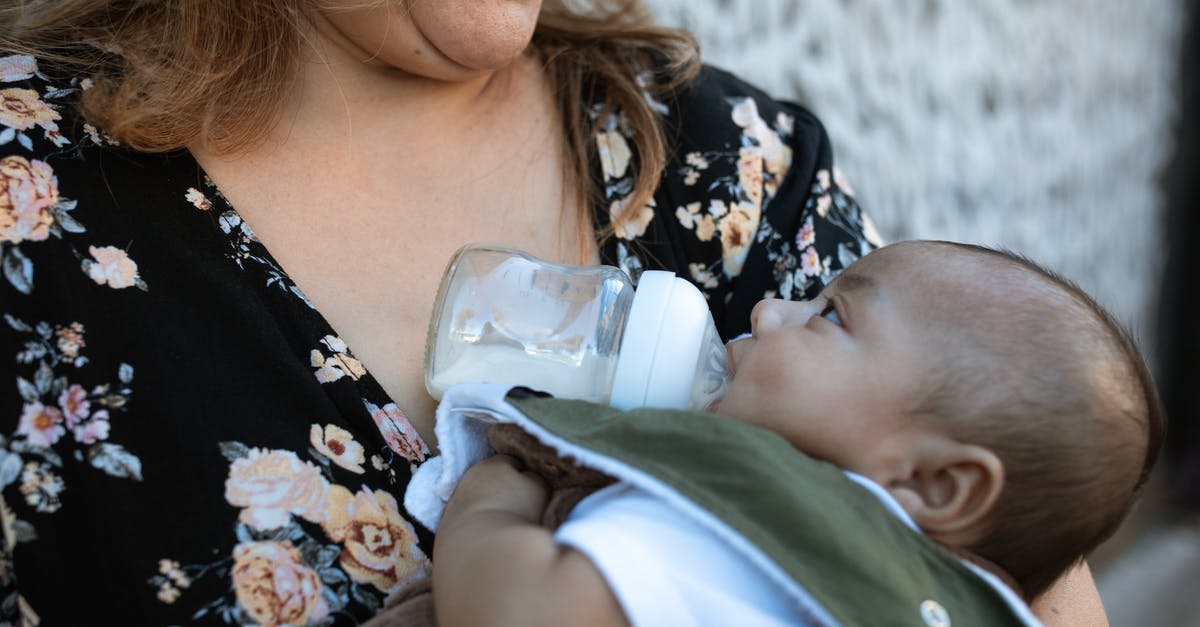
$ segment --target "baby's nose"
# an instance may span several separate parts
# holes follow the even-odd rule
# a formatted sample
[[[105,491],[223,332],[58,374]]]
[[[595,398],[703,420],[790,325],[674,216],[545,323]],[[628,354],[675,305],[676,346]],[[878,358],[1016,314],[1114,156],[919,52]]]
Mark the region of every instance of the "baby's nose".
[[[810,317],[819,313],[818,309],[820,305],[819,301],[790,301],[778,299],[771,299],[758,302],[751,313],[751,325],[752,333],[756,336],[768,333],[788,325],[802,325],[807,322]]]

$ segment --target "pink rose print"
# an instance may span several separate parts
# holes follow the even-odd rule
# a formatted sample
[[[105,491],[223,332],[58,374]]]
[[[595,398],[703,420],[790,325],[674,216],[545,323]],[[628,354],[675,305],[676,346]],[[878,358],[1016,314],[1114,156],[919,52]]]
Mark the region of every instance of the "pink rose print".
[[[393,403],[389,403],[381,408],[369,402],[365,402],[370,414],[391,450],[408,460],[418,462],[423,461],[430,451],[403,412]]]
[[[57,407],[49,407],[37,402],[25,404],[16,433],[20,436],[25,436],[30,444],[43,447],[50,447],[62,437],[65,433],[62,414]]]
[[[73,384],[61,393],[58,401],[68,428],[73,428],[88,417],[90,408],[86,390],[78,384]]]

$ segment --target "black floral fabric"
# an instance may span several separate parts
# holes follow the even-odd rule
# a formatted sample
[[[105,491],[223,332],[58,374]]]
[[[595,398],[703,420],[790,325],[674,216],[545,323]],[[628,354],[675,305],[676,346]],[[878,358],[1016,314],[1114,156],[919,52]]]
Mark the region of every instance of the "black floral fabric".
[[[372,616],[395,590],[429,574],[432,535],[410,521],[400,504],[410,472],[431,453],[404,415],[186,151],[152,156],[125,150],[101,130],[73,117],[71,104],[89,81],[51,77],[30,56],[0,56],[0,384],[0,620],[28,625],[225,623],[355,625]],[[601,242],[602,258],[635,276],[645,269],[668,269],[690,279],[703,291],[726,338],[747,330],[749,311],[761,297],[810,298],[846,265],[880,243],[833,163],[826,135],[816,118],[797,106],[776,102],[728,74],[706,68],[696,82],[668,102],[652,102],[663,114],[672,156],[651,206],[628,207],[635,161],[629,130],[618,112],[606,116],[595,139],[595,175],[606,193],[594,216],[601,229],[622,217],[615,235]]]

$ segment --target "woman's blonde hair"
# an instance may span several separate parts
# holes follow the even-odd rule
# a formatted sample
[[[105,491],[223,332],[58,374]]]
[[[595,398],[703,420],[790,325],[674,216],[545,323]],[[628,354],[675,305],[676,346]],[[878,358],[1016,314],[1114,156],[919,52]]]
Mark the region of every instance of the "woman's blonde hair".
[[[132,149],[148,152],[169,152],[200,140],[217,152],[229,154],[254,146],[279,119],[276,107],[296,70],[308,16],[318,11],[343,9],[347,3],[318,0],[25,0],[0,7],[0,53],[30,53],[58,71],[91,78],[93,87],[81,95],[83,117]],[[655,26],[641,0],[546,0],[532,43],[543,59],[564,119],[570,165],[564,174],[573,180],[579,206],[588,207],[603,194],[590,175],[590,142],[602,117],[587,114],[587,104],[599,101],[607,111],[619,109],[632,132],[636,159],[635,187],[627,206],[638,207],[649,202],[666,163],[666,152],[659,119],[645,96],[663,98],[695,76],[699,62],[695,40],[683,31]],[[651,70],[653,81],[639,80],[638,75]],[[364,0],[363,6],[377,5],[381,0]]]

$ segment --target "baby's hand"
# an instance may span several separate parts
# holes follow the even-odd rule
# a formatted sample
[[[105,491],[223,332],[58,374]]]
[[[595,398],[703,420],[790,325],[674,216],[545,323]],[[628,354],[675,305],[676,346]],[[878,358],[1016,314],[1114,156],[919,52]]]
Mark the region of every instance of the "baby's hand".
[[[534,473],[526,472],[516,458],[498,454],[477,463],[464,474],[447,506],[445,518],[450,519],[491,511],[508,512],[534,524],[539,524],[547,502],[548,489],[544,480]]]
[[[556,544],[551,531],[537,524],[547,501],[547,487],[539,477],[522,469],[515,458],[497,454],[472,466],[460,481],[438,529],[438,539],[434,546],[433,590],[438,624],[447,627],[562,625],[624,627],[629,624],[602,574],[583,553]]]

